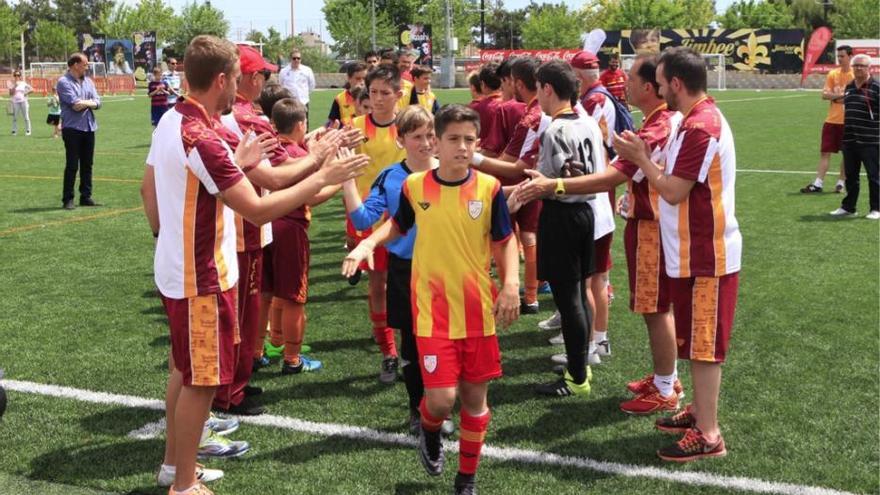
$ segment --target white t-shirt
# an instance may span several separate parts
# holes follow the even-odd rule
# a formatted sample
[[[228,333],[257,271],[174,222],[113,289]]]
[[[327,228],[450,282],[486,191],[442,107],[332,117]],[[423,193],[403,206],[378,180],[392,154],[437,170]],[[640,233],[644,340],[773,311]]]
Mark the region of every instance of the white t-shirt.
[[[32,91],[32,87],[24,81],[17,81],[12,88],[13,92],[11,99],[14,103],[21,103],[27,101],[27,95]]]
[[[294,69],[289,65],[280,70],[279,76],[279,81],[281,85],[290,90],[300,103],[307,104],[310,100],[310,92],[314,90],[316,85],[314,74],[308,66],[300,65],[298,69]]]

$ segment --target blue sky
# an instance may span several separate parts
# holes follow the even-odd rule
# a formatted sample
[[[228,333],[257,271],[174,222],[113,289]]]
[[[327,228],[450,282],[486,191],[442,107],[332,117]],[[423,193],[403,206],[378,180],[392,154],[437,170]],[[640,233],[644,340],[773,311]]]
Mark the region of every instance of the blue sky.
[[[289,33],[290,19],[290,0],[211,0],[212,5],[224,12],[231,25],[230,38],[234,40],[244,36],[250,29],[266,30],[269,26],[273,26],[284,34]],[[324,4],[323,0],[295,0],[296,31],[300,32],[309,29],[317,33],[322,33],[325,40],[330,38],[325,25],[321,9]],[[514,9],[523,7],[529,4],[529,0],[505,0],[505,7]],[[181,7],[193,0],[165,0],[166,4],[170,5],[179,12]],[[716,7],[720,12],[734,0],[716,0]],[[577,8],[583,5],[583,1],[575,0],[562,0],[570,6]],[[137,0],[122,0],[133,5]]]

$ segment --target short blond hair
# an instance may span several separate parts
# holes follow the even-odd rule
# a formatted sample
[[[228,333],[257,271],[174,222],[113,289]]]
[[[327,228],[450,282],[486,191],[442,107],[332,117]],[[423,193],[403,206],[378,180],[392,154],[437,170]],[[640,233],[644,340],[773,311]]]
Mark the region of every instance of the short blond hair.
[[[433,116],[424,108],[418,105],[410,105],[397,115],[395,123],[397,128],[398,135],[402,137],[409,133],[413,132],[424,126],[433,126]]]
[[[238,49],[232,42],[209,35],[199,35],[192,39],[186,49],[184,58],[185,62],[184,72],[186,80],[190,88],[199,91],[209,90],[215,77],[221,73],[230,74],[239,59]]]

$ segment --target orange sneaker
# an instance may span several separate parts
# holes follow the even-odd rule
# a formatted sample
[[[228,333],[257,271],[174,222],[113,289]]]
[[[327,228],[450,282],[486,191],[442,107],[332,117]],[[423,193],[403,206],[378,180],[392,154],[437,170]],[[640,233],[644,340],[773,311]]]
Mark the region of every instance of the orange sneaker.
[[[668,397],[663,397],[652,381],[644,393],[628,401],[624,402],[620,405],[620,409],[627,414],[638,415],[650,415],[658,412],[675,411],[679,410],[679,402],[677,394],[673,393]]]
[[[199,482],[198,484],[187,491],[185,495],[214,495],[212,491],[207,488],[206,486]],[[176,492],[172,486],[169,490],[169,495],[175,495],[180,492]]]
[[[718,439],[712,443],[708,442],[702,432],[698,428],[694,427],[687,430],[683,438],[677,442],[667,447],[658,450],[657,454],[662,460],[683,463],[711,457],[721,457],[725,456],[727,452],[723,438],[719,435]]]
[[[637,396],[645,394],[649,389],[650,386],[654,386],[653,382],[654,374],[647,374],[644,378],[626,383],[626,388],[633,394]],[[676,379],[673,386],[674,391],[677,395],[679,400],[683,400],[685,396],[680,380]]]
[[[696,428],[696,420],[693,411],[693,404],[688,404],[682,411],[672,416],[658,418],[655,422],[656,428],[662,431],[673,433],[682,433],[692,428]]]

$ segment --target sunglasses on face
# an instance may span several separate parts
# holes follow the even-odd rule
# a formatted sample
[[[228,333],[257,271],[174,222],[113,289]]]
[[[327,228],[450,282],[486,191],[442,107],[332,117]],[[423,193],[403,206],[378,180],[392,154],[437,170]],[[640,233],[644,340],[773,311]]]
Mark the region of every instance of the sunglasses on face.
[[[271,76],[271,72],[268,70],[264,70],[260,71],[260,73],[264,78],[264,79],[268,81],[269,80]]]
[[[852,67],[855,68],[867,68],[870,66],[867,64],[852,64]]]
[[[301,60],[301,57],[291,57],[291,60]]]

